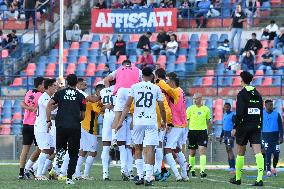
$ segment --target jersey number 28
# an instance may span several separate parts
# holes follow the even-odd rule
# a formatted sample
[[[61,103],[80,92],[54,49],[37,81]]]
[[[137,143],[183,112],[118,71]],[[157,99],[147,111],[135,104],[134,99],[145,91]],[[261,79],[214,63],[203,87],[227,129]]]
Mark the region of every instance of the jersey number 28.
[[[136,107],[148,107],[148,108],[152,106],[153,102],[153,94],[150,92],[138,92],[139,98],[136,103]]]

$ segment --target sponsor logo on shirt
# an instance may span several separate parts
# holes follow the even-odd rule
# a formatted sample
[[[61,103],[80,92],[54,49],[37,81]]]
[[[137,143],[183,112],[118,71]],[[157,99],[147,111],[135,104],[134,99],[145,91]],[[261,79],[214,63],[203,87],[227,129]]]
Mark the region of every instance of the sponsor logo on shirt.
[[[66,91],[64,96],[64,100],[76,101],[74,100],[76,100],[76,96],[74,95],[76,95],[76,91],[75,90],[71,90],[69,89],[67,90]]]

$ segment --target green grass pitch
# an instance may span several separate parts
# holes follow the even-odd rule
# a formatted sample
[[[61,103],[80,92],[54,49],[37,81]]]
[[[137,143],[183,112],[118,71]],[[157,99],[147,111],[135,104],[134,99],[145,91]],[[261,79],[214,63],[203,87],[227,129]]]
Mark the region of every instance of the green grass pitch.
[[[112,188],[123,189],[142,188],[146,188],[143,186],[137,186],[131,181],[127,182],[121,180],[119,167],[112,167],[110,174],[112,181],[102,181],[102,166],[93,166],[90,177],[91,175],[96,179],[92,181],[76,181],[76,184],[73,186],[68,186],[62,181],[46,181],[24,180],[17,180],[18,170],[18,166],[14,165],[0,165],[0,189],[29,189],[33,188],[44,189],[70,188],[79,189],[97,189]],[[218,170],[207,170],[208,176],[206,179],[201,179],[198,177],[194,179],[190,178],[190,182],[175,182],[173,175],[165,182],[154,182],[154,187],[150,188],[181,189],[223,189],[246,188],[244,189],[253,188],[257,188],[250,185],[255,181],[250,177],[256,175],[256,171],[244,171],[244,173],[241,186],[237,186],[231,185],[228,181],[229,178],[233,176],[226,171]],[[265,186],[262,188],[266,188],[275,189],[284,188],[284,173],[280,172],[277,177],[265,178],[264,181]]]

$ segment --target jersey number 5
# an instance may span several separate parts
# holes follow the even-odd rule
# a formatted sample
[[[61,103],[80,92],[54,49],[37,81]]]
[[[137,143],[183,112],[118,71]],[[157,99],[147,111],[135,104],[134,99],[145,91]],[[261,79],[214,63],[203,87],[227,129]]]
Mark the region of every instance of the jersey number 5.
[[[140,96],[136,103],[136,107],[148,107],[148,108],[152,106],[153,102],[152,103],[153,99],[153,94],[150,92],[145,92],[147,93],[142,92],[138,92],[139,97]]]

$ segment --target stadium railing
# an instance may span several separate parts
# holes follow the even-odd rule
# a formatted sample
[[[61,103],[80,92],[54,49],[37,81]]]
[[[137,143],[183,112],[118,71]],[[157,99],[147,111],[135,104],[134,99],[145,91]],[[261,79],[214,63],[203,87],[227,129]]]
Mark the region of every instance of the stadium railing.
[[[238,92],[241,88],[240,79],[239,75],[182,75],[184,76],[179,76],[180,80],[180,86],[186,91],[187,95],[192,96],[196,92],[200,92],[203,96],[220,97],[226,96],[231,97],[236,96]],[[22,97],[26,91],[33,88],[33,79],[37,76],[15,75],[0,75],[1,84],[0,85],[0,97]],[[279,75],[276,74],[272,75],[264,75],[260,76],[256,75],[252,84],[254,86],[258,89],[263,96],[282,96],[284,93],[284,75]],[[88,86],[88,92],[94,93],[95,89],[96,82],[100,81],[102,77],[100,76],[96,76],[90,77],[81,75],[77,77],[82,77],[86,79]],[[17,85],[13,87],[13,82],[14,78],[18,78],[22,78],[22,86]],[[268,83],[264,82],[264,78],[272,78],[272,83]],[[44,77],[51,78],[58,76],[52,76],[44,75]],[[210,81],[206,82],[208,77]]]

